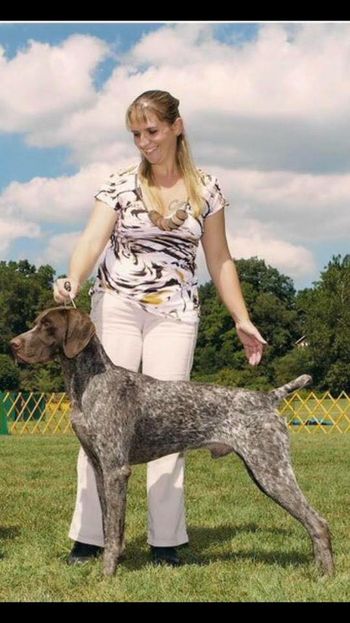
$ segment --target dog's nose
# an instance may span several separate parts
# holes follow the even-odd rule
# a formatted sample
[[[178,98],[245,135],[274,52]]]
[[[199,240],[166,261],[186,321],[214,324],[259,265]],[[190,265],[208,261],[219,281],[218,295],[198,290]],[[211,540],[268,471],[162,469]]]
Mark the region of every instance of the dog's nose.
[[[20,348],[21,344],[21,342],[20,338],[16,337],[17,338],[13,338],[10,342],[10,347],[11,345],[12,350],[16,351]]]

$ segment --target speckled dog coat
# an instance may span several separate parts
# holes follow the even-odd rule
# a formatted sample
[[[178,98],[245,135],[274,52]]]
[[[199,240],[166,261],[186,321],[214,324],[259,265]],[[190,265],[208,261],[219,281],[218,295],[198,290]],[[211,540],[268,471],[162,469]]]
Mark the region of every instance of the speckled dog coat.
[[[334,570],[329,530],[326,522],[310,505],[299,488],[291,465],[287,425],[276,409],[278,402],[289,393],[309,383],[312,377],[304,375],[285,385],[268,393],[183,381],[162,381],[113,365],[95,334],[95,328],[88,315],[76,309],[58,307],[44,311],[37,319],[33,329],[13,339],[11,345],[17,360],[25,362],[46,362],[58,355],[62,363],[66,385],[72,404],[72,426],[94,467],[102,511],[105,543],[104,556],[104,574],[113,575],[124,546],[124,528],[127,486],[131,464],[144,463],[172,453],[207,447],[215,458],[234,452],[242,459],[251,477],[261,490],[301,522],[311,537],[316,561],[324,574],[331,574]]]

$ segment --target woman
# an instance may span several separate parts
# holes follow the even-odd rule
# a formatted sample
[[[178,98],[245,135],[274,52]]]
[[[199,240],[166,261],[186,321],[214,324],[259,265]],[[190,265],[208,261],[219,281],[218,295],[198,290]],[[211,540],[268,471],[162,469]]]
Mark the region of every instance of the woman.
[[[179,101],[168,92],[153,90],[140,94],[127,109],[126,122],[141,156],[140,164],[112,175],[96,196],[96,204],[89,221],[72,255],[68,277],[54,283],[54,299],[61,303],[75,297],[103,251],[92,293],[92,318],[107,353],[115,364],[165,380],[189,380],[198,329],[199,305],[197,288],[196,253],[201,239],[210,274],[222,300],[230,313],[250,364],[257,365],[261,358],[265,341],[250,320],[241,291],[235,267],[230,255],[226,239],[223,207],[227,205],[216,178],[197,169],[193,163],[179,110]],[[151,462],[147,466],[148,516],[148,537],[153,561],[159,564],[179,565],[180,561],[176,547],[188,542],[185,518],[183,486],[184,480],[184,457],[174,454]],[[69,535],[75,542],[69,558],[71,564],[83,562],[99,554],[103,546],[102,518],[93,470],[82,448],[78,460],[78,488],[76,505]],[[63,286],[68,279],[72,286],[69,294]]]

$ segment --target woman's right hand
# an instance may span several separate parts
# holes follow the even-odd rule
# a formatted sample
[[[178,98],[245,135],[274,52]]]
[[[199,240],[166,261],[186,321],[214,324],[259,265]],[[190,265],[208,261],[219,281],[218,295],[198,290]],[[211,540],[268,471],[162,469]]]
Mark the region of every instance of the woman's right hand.
[[[56,302],[61,304],[68,303],[77,296],[80,288],[80,284],[77,280],[73,278],[68,276],[55,280],[53,287],[53,297]],[[68,282],[70,285],[70,290],[65,287]]]

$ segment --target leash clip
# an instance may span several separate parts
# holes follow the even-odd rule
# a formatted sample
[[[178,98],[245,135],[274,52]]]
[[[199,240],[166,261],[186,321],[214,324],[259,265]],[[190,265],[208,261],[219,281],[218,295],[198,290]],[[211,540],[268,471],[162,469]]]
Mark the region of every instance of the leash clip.
[[[64,286],[65,289],[69,294],[71,290],[71,284],[69,280],[65,281]],[[76,309],[76,305],[74,301],[74,300],[70,294],[70,301],[73,307]],[[68,306],[66,302],[66,300],[64,304],[66,307]]]

